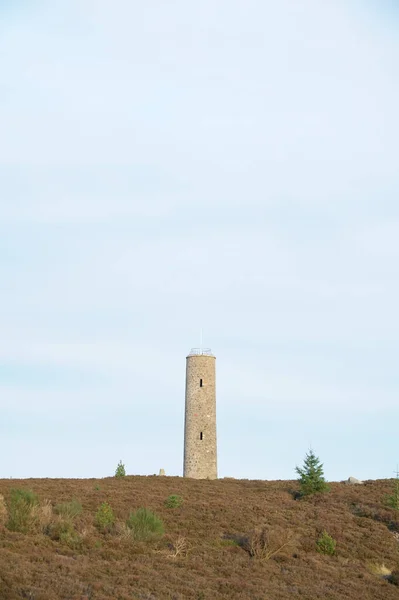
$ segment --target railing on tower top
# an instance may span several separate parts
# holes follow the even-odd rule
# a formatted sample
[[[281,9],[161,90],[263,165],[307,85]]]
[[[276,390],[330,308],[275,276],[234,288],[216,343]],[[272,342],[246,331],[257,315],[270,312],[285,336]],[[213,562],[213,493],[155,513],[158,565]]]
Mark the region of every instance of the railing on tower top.
[[[213,356],[212,352],[210,348],[192,348],[188,356],[200,355]]]

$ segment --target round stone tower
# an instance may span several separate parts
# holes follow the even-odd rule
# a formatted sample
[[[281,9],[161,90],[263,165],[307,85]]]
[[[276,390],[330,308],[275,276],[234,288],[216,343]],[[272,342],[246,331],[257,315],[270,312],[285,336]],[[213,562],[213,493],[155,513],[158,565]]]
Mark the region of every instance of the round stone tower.
[[[216,399],[215,358],[210,349],[192,349],[186,360],[185,423],[184,456],[184,477],[200,479],[217,479],[217,448],[216,425]]]

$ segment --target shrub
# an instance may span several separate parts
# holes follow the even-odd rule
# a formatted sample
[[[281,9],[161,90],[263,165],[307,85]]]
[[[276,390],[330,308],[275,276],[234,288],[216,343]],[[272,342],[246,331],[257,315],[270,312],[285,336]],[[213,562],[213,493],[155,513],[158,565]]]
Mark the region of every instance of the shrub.
[[[165,500],[164,505],[168,508],[177,508],[181,506],[183,502],[183,500],[181,496],[174,494],[172,495],[171,495]]]
[[[69,520],[60,520],[51,525],[49,529],[49,535],[51,539],[61,542],[73,549],[77,549],[81,547],[82,543],[81,537],[78,533],[74,528],[72,522]]]
[[[67,520],[72,520],[78,516],[82,513],[82,505],[78,500],[74,499],[71,501],[58,504],[55,507],[53,511],[61,517]]]
[[[317,493],[321,493],[329,491],[329,488],[324,477],[323,466],[320,462],[319,458],[315,456],[314,451],[310,450],[305,456],[303,468],[296,467],[295,469],[299,476],[298,480],[300,485],[300,496],[306,496]]]
[[[9,517],[6,526],[12,531],[17,531],[23,533],[27,533],[32,527],[34,523],[34,510],[38,505],[38,498],[32,491],[17,489],[11,489],[10,499],[8,507],[8,513]]]
[[[393,570],[391,574],[387,576],[387,580],[391,583],[397,586],[399,586],[399,570]]]
[[[391,495],[386,498],[386,504],[390,507],[397,511],[399,511],[399,475],[397,474],[394,487],[393,494]]]
[[[140,541],[162,537],[164,533],[164,526],[162,520],[155,514],[151,511],[145,508],[140,508],[136,511],[131,513],[130,514],[126,522],[127,527],[131,530],[131,534],[134,539]]]
[[[120,459],[115,472],[115,477],[122,477],[126,476],[126,473],[125,466]]]
[[[113,511],[111,507],[107,502],[103,502],[98,509],[95,516],[95,523],[99,530],[103,532],[109,532],[112,528],[115,522],[115,519]]]
[[[335,554],[336,545],[336,541],[324,530],[319,536],[316,543],[317,549],[319,553],[331,556]]]

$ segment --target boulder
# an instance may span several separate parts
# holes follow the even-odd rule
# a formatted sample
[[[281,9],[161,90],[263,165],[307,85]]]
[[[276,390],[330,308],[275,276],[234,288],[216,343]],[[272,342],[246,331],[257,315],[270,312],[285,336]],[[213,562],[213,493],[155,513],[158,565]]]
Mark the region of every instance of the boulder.
[[[347,481],[346,483],[352,485],[356,485],[363,484],[363,481],[360,480],[354,477],[350,476]]]

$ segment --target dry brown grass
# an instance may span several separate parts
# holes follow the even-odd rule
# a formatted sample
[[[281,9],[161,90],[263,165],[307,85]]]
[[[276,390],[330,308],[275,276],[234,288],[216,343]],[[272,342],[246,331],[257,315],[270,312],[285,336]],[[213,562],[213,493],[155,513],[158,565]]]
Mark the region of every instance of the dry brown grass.
[[[368,567],[371,573],[372,573],[378,576],[384,577],[388,577],[391,575],[392,571],[385,566],[385,564],[375,563],[369,563]]]
[[[1,493],[0,496],[0,525],[4,526],[7,520],[8,516],[7,508],[5,500],[3,495]]]
[[[362,487],[333,483],[329,494],[298,501],[294,499],[295,482],[240,481],[236,480],[199,481],[168,477],[127,477],[98,480],[0,480],[0,570],[0,600],[15,600],[25,598],[33,600],[144,600],[216,600],[224,598],[246,600],[290,600],[297,595],[306,600],[355,600],[359,599],[392,600],[398,598],[397,576],[399,563],[398,542],[393,534],[399,532],[397,513],[384,507],[384,498],[392,489],[392,481],[366,482]],[[1,523],[6,522],[5,506],[12,488],[32,489],[40,498],[40,506],[35,508],[38,527],[26,534],[8,531]],[[129,513],[146,506],[164,521],[166,536],[146,543],[133,541],[124,524]],[[111,504],[116,520],[115,528],[103,533],[95,527],[95,513],[103,501]],[[74,497],[82,504],[83,511],[65,526],[65,519],[53,514],[52,506],[70,502]],[[335,556],[325,556],[317,552],[316,541],[324,529],[337,541]],[[179,494],[185,502],[173,511],[165,507],[165,500],[172,494]],[[246,548],[245,541],[253,545]]]
[[[250,556],[257,559],[266,561],[277,556],[288,556],[294,552],[296,547],[296,538],[294,532],[286,529],[266,527],[261,527],[250,533],[241,545],[248,552]]]
[[[42,503],[32,508],[32,521],[36,529],[45,533],[48,528],[54,519],[52,504],[50,500],[46,499]]]

